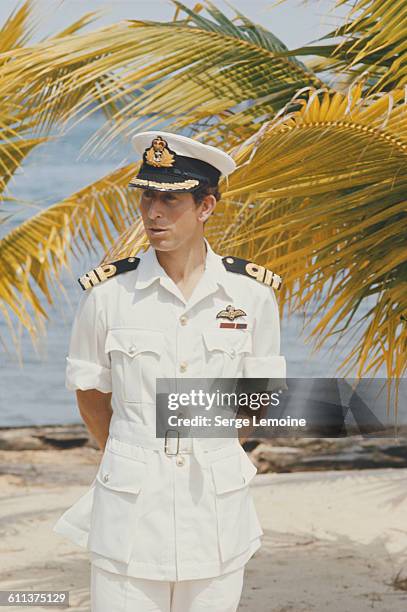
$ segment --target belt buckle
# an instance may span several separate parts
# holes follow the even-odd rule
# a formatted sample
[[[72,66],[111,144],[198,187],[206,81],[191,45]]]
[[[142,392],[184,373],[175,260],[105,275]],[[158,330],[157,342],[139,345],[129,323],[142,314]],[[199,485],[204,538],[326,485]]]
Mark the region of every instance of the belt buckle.
[[[180,436],[179,435],[179,431],[177,430],[172,429],[168,429],[165,434],[165,438],[164,449],[166,454],[170,456],[174,456],[178,454],[179,452],[179,440]],[[168,443],[167,434],[171,431],[175,431],[177,434],[177,449],[175,453],[167,452],[168,450]]]

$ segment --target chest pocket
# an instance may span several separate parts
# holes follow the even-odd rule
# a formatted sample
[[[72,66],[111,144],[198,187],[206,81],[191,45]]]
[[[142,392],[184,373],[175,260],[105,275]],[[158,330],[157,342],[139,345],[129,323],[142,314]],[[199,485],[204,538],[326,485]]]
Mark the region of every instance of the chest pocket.
[[[242,375],[243,362],[243,358],[252,352],[252,340],[251,333],[247,331],[224,329],[212,329],[202,331],[205,348],[205,368],[208,368],[206,377],[227,377],[234,378]]]
[[[156,378],[160,376],[161,357],[164,347],[164,335],[161,331],[128,328],[109,329],[106,339],[105,352],[110,352],[113,378],[113,393],[118,393],[124,401],[129,402],[155,403]]]

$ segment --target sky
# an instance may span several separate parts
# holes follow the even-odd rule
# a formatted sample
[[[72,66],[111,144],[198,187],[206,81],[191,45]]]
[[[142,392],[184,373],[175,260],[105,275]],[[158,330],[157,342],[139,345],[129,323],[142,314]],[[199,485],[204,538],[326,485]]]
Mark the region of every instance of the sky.
[[[259,23],[270,30],[290,48],[294,48],[310,42],[335,28],[347,11],[344,7],[335,8],[335,0],[287,0],[277,5],[277,0],[231,0],[228,4],[222,0],[214,0],[215,7],[230,13],[231,5],[247,16],[253,21]],[[161,21],[170,20],[174,13],[174,6],[170,0],[114,0],[110,2],[103,0],[32,0],[40,23],[39,37],[56,32],[88,12],[101,10],[105,13],[97,22],[100,26],[126,19],[147,19]],[[3,23],[14,9],[22,4],[22,0],[0,0],[0,23]],[[184,0],[184,4],[191,8],[197,4],[197,0]],[[96,28],[94,23],[91,28]]]

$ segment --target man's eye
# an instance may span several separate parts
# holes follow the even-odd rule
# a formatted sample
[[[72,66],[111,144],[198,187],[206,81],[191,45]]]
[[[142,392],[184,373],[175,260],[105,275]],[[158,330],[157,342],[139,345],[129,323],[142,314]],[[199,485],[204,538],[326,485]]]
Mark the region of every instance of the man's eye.
[[[154,193],[150,190],[144,190],[142,194],[144,198],[148,199],[152,198],[153,194]]]

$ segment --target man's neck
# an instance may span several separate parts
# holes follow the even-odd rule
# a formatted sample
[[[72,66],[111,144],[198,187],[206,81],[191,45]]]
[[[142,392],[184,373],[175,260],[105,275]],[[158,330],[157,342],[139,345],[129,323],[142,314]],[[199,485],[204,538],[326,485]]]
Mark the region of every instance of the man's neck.
[[[190,281],[194,284],[204,272],[206,259],[206,245],[202,236],[202,239],[184,243],[177,250],[167,251],[155,251],[158,262],[172,280],[177,284],[185,285]]]

